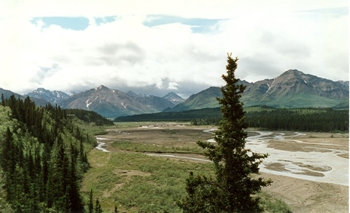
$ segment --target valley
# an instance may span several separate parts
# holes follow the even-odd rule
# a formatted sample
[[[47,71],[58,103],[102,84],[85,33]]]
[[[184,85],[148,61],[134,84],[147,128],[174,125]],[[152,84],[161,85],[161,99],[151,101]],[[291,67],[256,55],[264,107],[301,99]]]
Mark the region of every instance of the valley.
[[[349,213],[349,93],[348,26],[349,4],[344,0],[307,1],[232,1],[106,1],[14,1],[2,0],[0,4],[0,25],[4,29],[0,39],[2,56],[0,86],[0,213],[64,213],[273,213]]]
[[[211,164],[202,155],[202,150],[196,144],[197,140],[213,142],[212,137],[216,126],[193,126],[188,123],[172,122],[133,122],[131,123],[117,123],[111,128],[107,128],[107,134],[98,135],[99,148],[91,151],[88,157],[92,167],[88,172],[83,182],[82,192],[87,193],[89,187],[93,187],[97,195],[101,197],[102,206],[107,209],[112,209],[112,203],[118,203],[118,208],[130,212],[147,211],[159,211],[177,207],[175,202],[184,190],[185,179],[190,171],[200,174],[212,174]],[[348,133],[295,132],[291,131],[261,131],[257,129],[248,129],[247,147],[255,152],[268,153],[269,157],[263,161],[261,168],[262,176],[273,180],[273,184],[262,191],[270,196],[281,199],[288,204],[293,212],[348,212]],[[133,201],[126,199],[131,197]],[[148,205],[149,201],[153,205]]]

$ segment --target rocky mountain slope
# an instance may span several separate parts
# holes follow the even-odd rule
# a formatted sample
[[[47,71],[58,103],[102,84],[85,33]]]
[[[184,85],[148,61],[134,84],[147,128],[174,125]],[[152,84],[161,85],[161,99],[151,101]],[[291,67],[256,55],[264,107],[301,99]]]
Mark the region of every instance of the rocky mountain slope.
[[[173,92],[171,92],[169,93],[162,97],[162,98],[167,100],[176,105],[181,103],[185,101],[185,99],[184,99],[175,93]]]

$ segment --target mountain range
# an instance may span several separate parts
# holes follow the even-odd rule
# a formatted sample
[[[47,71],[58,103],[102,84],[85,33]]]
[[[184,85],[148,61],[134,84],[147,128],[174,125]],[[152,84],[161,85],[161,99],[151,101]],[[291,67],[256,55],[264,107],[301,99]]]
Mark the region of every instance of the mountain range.
[[[102,85],[99,87],[75,94],[71,96],[61,91],[52,91],[40,88],[22,96],[8,90],[0,89],[0,93],[6,98],[13,94],[18,97],[23,98],[29,96],[39,105],[44,105],[48,103],[60,105],[64,108],[77,109],[82,109],[94,111],[107,118],[113,118],[121,116],[139,114],[159,112],[163,111],[174,112],[196,109],[209,108],[214,108],[219,106],[216,98],[221,96],[221,91],[219,87],[211,87],[200,92],[192,95],[185,100],[174,92],[169,93],[162,97],[138,94],[131,91],[125,92],[115,89],[111,89]],[[241,99],[246,107],[253,106],[267,106],[279,108],[325,107],[342,108],[349,108],[349,81],[333,81],[304,73],[297,70],[288,70],[277,77],[272,79],[266,79],[252,83],[245,81],[239,81],[239,84],[245,85],[246,87]]]
[[[245,81],[241,81],[238,83],[245,85],[246,87],[241,99],[245,107],[254,106],[267,106],[279,108],[288,108],[323,107],[348,108],[349,104],[349,82],[339,81],[333,81],[304,73],[297,70],[289,70],[274,79],[267,79],[251,83]],[[166,111],[182,111],[195,109],[219,107],[216,97],[221,97],[221,91],[219,87],[211,87],[191,96],[185,101]]]

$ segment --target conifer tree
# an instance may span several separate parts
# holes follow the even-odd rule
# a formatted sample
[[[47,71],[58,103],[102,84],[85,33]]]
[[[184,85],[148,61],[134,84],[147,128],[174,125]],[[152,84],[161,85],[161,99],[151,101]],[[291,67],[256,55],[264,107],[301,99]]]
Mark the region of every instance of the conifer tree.
[[[98,198],[96,200],[95,209],[95,213],[102,213],[102,209]]]
[[[93,213],[93,195],[92,188],[89,195],[89,200],[88,209],[89,207],[88,211],[89,209],[89,213]]]
[[[192,173],[187,180],[187,188],[186,186],[187,195],[185,199],[180,203],[180,207],[186,212],[261,212],[258,203],[259,201],[257,197],[253,195],[260,191],[261,187],[266,186],[271,183],[261,178],[254,179],[251,174],[258,174],[259,170],[258,166],[267,155],[254,153],[245,148],[247,134],[245,130],[247,127],[245,120],[245,114],[243,110],[243,103],[239,100],[245,88],[243,84],[238,84],[238,80],[235,76],[235,71],[237,67],[237,58],[233,59],[228,53],[227,64],[227,74],[222,76],[226,83],[221,89],[223,97],[217,99],[221,105],[222,117],[219,128],[215,133],[215,138],[216,144],[205,142],[197,142],[201,147],[205,149],[205,154],[214,164],[216,177],[214,178],[203,176],[194,177]]]

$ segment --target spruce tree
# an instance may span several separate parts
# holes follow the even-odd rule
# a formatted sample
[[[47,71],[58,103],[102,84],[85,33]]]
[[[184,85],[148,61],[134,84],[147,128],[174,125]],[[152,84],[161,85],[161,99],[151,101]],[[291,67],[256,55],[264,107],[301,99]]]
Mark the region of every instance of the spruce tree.
[[[89,195],[88,213],[93,213],[93,193],[92,188]]]
[[[198,142],[198,145],[205,149],[205,155],[214,163],[215,171],[215,178],[200,176],[194,177],[192,173],[187,180],[187,188],[186,186],[187,196],[179,204],[182,209],[187,212],[260,212],[258,196],[253,196],[262,189],[261,188],[271,183],[261,178],[253,178],[251,174],[258,174],[259,170],[258,166],[267,155],[254,153],[245,147],[247,132],[244,130],[248,127],[245,121],[245,114],[243,110],[243,104],[240,99],[246,86],[238,83],[239,79],[235,78],[235,71],[237,67],[237,58],[233,59],[228,53],[227,64],[227,74],[222,76],[226,83],[221,89],[223,97],[218,99],[221,106],[222,118],[218,129],[215,133],[215,138],[216,144],[205,142]]]
[[[102,208],[100,204],[98,197],[96,200],[95,209],[95,213],[102,213]]]

